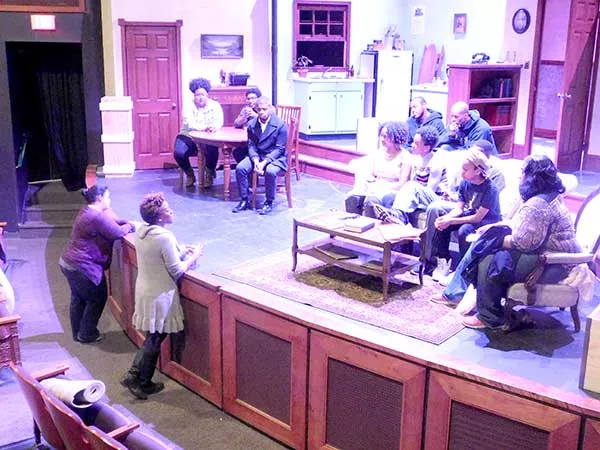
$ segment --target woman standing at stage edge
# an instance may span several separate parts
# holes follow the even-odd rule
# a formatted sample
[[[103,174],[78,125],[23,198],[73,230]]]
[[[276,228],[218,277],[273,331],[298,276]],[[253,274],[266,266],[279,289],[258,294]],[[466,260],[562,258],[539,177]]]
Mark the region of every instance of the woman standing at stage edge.
[[[107,300],[107,284],[104,271],[108,269],[111,262],[113,243],[136,228],[132,223],[118,218],[110,208],[110,194],[107,187],[93,186],[82,193],[88,205],[81,209],[74,222],[70,240],[59,262],[61,270],[67,279],[71,290],[70,318],[73,340],[83,343],[99,342],[102,338],[97,326]]]
[[[161,382],[153,383],[152,379],[160,353],[160,346],[169,333],[176,333],[182,331],[184,318],[179,298],[178,281],[181,277],[197,260],[203,253],[202,245],[181,248],[172,232],[166,229],[166,225],[173,223],[173,211],[169,206],[162,193],[151,193],[145,197],[140,206],[140,214],[145,222],[136,232],[135,238],[138,266],[138,274],[135,287],[135,308],[132,321],[135,328],[146,333],[144,344],[136,353],[130,370],[121,383],[137,397],[144,400],[151,394],[161,391],[165,387]]]

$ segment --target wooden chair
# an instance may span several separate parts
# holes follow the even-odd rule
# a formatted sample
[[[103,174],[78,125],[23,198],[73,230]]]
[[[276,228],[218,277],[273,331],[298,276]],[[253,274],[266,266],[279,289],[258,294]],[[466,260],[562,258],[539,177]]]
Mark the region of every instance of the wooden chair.
[[[135,430],[121,437],[117,438],[113,437],[110,433],[106,433],[94,426],[84,428],[85,434],[92,450],[169,450],[171,446],[140,430]]]
[[[41,395],[48,411],[53,420],[56,427],[65,444],[67,450],[93,450],[86,436],[85,430],[87,427],[81,417],[68,407],[60,400],[45,390],[41,390]],[[95,426],[102,428],[111,437],[117,439],[130,433],[139,426],[139,423],[133,423],[116,411],[106,403],[98,402],[82,411],[92,419]]]
[[[284,178],[285,182],[285,187],[288,205],[289,209],[293,207],[291,184],[291,178],[292,152],[290,149],[294,138],[293,137],[299,127],[299,123],[296,119],[292,117],[288,125],[288,134],[286,146],[287,160],[288,170],[280,174],[277,178]],[[258,174],[255,172],[252,173],[252,208],[256,209],[256,198],[258,183]]]
[[[46,407],[42,397],[43,388],[39,383],[39,381],[65,373],[68,368],[65,364],[54,369],[48,370],[34,374],[30,374],[21,367],[11,362],[10,367],[13,371],[33,416],[33,426],[35,442],[38,448],[41,444],[41,436],[43,436],[46,442],[53,448],[59,450],[63,450],[67,448],[53,420]]]
[[[10,314],[4,304],[0,302],[0,369],[4,368],[9,366],[11,362],[17,365],[21,363],[18,329],[18,321],[20,320],[20,316],[16,314]]]
[[[301,106],[297,106],[277,105],[276,110],[277,115],[288,125],[288,133],[292,135],[290,140],[288,135],[287,153],[291,155],[291,165],[288,158],[288,171],[294,170],[297,181],[300,181],[300,164],[298,156],[299,156],[299,125],[301,121]],[[290,125],[293,118],[295,120],[297,125],[293,133],[290,132]]]

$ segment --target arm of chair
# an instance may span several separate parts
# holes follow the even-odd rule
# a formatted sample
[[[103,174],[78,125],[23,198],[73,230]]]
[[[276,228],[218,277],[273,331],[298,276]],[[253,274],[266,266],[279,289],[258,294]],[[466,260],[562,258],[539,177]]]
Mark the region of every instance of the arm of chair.
[[[63,364],[51,369],[45,369],[31,373],[32,377],[38,381],[44,380],[45,379],[54,377],[58,375],[64,374],[69,368],[69,366],[65,364]]]
[[[0,317],[0,326],[14,323],[20,320],[21,318],[19,315],[15,314],[11,314],[11,315]]]
[[[545,264],[578,264],[591,262],[594,256],[590,253],[548,253],[544,255],[546,259]]]
[[[106,434],[115,439],[119,439],[129,434],[133,431],[140,427],[140,423],[138,422],[132,422],[132,423],[122,426]]]

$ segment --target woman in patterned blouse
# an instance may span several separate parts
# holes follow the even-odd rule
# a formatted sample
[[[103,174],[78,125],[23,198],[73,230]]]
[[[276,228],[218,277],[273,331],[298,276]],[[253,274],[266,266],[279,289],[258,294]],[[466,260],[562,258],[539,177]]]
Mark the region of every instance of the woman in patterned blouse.
[[[565,188],[552,161],[546,156],[532,155],[524,161],[519,189],[523,203],[512,222],[512,233],[504,237],[502,248],[507,249],[514,269],[509,280],[503,277],[489,278],[488,271],[493,261],[497,265],[500,252],[485,257],[478,265],[477,306],[478,314],[464,320],[464,325],[471,328],[496,328],[504,325],[504,312],[501,302],[511,284],[523,281],[535,269],[539,254],[546,252],[562,252],[575,253],[581,251],[575,236],[575,232],[571,216],[562,199]],[[538,282],[543,283],[555,283],[565,278],[571,266],[553,265],[545,269]]]

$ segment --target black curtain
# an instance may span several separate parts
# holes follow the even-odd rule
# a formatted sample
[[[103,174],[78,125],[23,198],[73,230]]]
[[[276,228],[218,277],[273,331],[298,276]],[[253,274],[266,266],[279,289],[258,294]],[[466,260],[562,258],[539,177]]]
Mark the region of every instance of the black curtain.
[[[78,55],[61,55],[63,58],[42,57],[37,68],[36,74],[45,128],[48,139],[48,146],[57,163],[61,179],[67,190],[77,190],[85,187],[85,176],[88,160],[87,151],[83,78],[81,66],[81,54]]]

